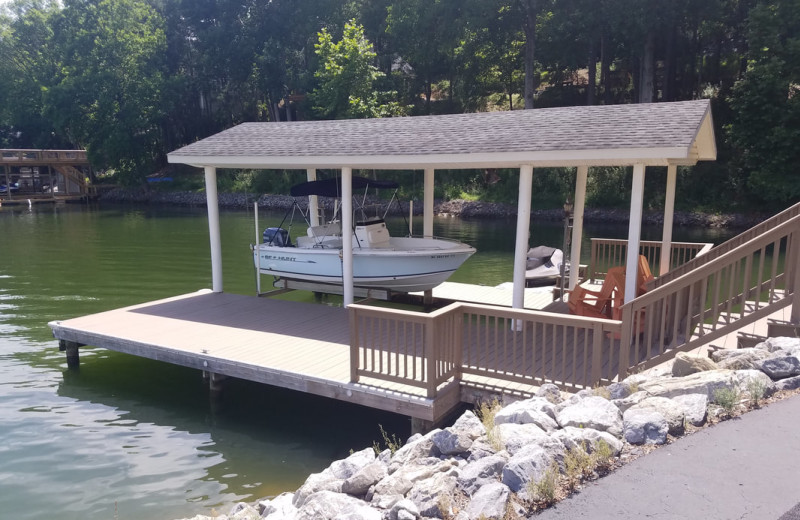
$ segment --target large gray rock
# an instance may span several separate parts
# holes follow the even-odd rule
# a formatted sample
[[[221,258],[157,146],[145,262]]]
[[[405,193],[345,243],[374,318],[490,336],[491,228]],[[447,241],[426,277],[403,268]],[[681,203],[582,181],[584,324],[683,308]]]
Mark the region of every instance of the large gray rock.
[[[800,387],[800,376],[796,376],[784,379],[783,379],[774,383],[776,390],[794,390]]]
[[[740,392],[749,394],[759,386],[763,391],[762,397],[768,397],[775,393],[775,384],[769,376],[760,370],[736,370],[735,377]]]
[[[410,463],[401,467],[393,473],[388,475],[376,484],[373,491],[375,495],[406,495],[417,482],[428,479],[439,473],[443,473],[448,472],[453,469],[458,469],[458,464],[452,460],[441,460],[434,458],[427,459],[418,459],[415,464]]]
[[[466,432],[448,428],[438,432],[432,437],[433,443],[442,455],[449,455],[465,453],[469,451],[474,441],[474,439]]]
[[[559,387],[554,384],[550,383],[546,383],[537,389],[536,393],[536,397],[543,397],[553,404],[558,404],[562,402],[563,398]]]
[[[362,468],[376,460],[376,454],[374,448],[367,448],[353,453],[344,459],[335,461],[329,466],[330,471],[336,478],[344,480],[349,478]]]
[[[500,455],[493,455],[470,462],[462,468],[457,481],[458,487],[468,495],[472,495],[481,487],[492,482],[496,482],[507,462],[507,458]]]
[[[423,436],[415,435],[409,438],[406,444],[400,448],[395,452],[389,465],[389,473],[392,473],[407,462],[427,457],[439,455],[438,449],[433,442],[432,437],[440,431],[439,429],[435,429]]]
[[[307,478],[305,482],[295,493],[292,502],[296,508],[302,507],[308,497],[318,492],[322,491],[341,492],[343,480],[335,477],[328,467],[323,472],[312,474]]]
[[[381,512],[367,505],[362,501],[348,495],[329,491],[320,491],[308,497],[303,506],[299,508],[295,516],[296,520],[377,520],[381,520]]]
[[[480,488],[476,494],[472,496],[471,500],[467,508],[467,515],[470,520],[487,519],[500,519],[505,518],[506,510],[510,497],[510,491],[509,487],[499,482],[495,482]]]
[[[769,338],[765,341],[756,345],[756,348],[760,348],[772,352],[783,350],[792,352],[796,349],[800,348],[800,338],[786,337],[772,337],[774,338]]]
[[[535,424],[548,433],[558,428],[555,417],[554,405],[546,399],[542,397],[535,397],[530,399],[515,402],[505,407],[497,412],[494,419],[495,425],[506,424]]]
[[[388,516],[388,520],[408,520],[420,518],[420,514],[419,509],[414,502],[408,499],[402,499],[393,505],[389,511]]]
[[[711,355],[717,360],[717,364],[720,369],[738,370],[747,369],[759,369],[758,363],[768,358],[770,354],[767,350],[755,348],[746,348],[744,349],[724,349],[716,351]]]
[[[628,409],[633,406],[639,403],[643,400],[649,397],[648,393],[644,391],[638,391],[632,394],[631,394],[626,397],[618,399],[613,399],[611,402],[623,413]]]
[[[569,426],[591,428],[602,431],[606,431],[617,437],[622,437],[622,415],[617,407],[605,398],[594,396],[582,398],[576,403],[564,408],[557,413],[557,422],[562,427]]]
[[[634,393],[634,389],[638,387],[638,383],[632,384],[628,382],[623,381],[610,384],[606,387],[608,390],[611,401],[615,400],[624,399],[628,397],[633,393]]]
[[[649,397],[631,408],[627,411],[636,410],[652,410],[657,412],[665,418],[668,424],[669,434],[676,436],[682,435],[685,429],[684,425],[685,415],[684,409],[681,405],[670,399],[662,397]]]
[[[452,497],[456,489],[457,481],[457,471],[453,470],[446,473],[437,474],[428,479],[417,482],[407,495],[407,498],[413,502],[417,507],[421,515],[425,517],[442,518],[442,514],[440,508],[442,497]]]
[[[513,456],[518,451],[523,447],[537,441],[548,438],[547,433],[535,424],[521,424],[508,423],[495,426],[494,434],[498,436],[506,451]]]
[[[716,390],[723,388],[733,388],[736,384],[733,371],[727,370],[712,370],[697,373],[682,377],[659,377],[640,383],[640,390],[648,392],[651,396],[672,397],[679,395],[703,393],[712,399]]]
[[[800,375],[800,359],[793,355],[784,355],[778,354],[779,350],[771,357],[759,363],[758,368],[774,380],[777,380]]]
[[[502,472],[502,483],[509,487],[513,492],[517,492],[524,491],[531,480],[537,481],[541,479],[552,463],[554,459],[545,449],[538,445],[534,444],[525,447],[512,457],[509,460]]]
[[[469,436],[473,440],[478,438],[486,433],[485,427],[479,418],[471,411],[467,410],[457,419],[451,428],[460,432],[462,432]]]
[[[623,447],[623,442],[618,438],[607,432],[603,432],[590,428],[578,428],[569,426],[552,433],[552,437],[559,440],[567,450],[572,450],[580,448],[589,453],[595,452],[600,441],[605,442],[611,448],[614,455],[618,456]]]
[[[296,512],[296,508],[292,504],[294,493],[283,493],[272,499],[259,502],[259,509],[262,520],[285,520],[293,517]]]
[[[228,520],[260,520],[261,518],[259,513],[256,508],[246,503],[240,502],[233,506],[228,516]]]
[[[367,493],[370,487],[376,484],[387,476],[387,469],[385,464],[378,460],[376,460],[362,468],[353,475],[345,480],[342,485],[342,492],[356,496],[362,496]]]
[[[682,407],[687,421],[694,426],[701,426],[706,423],[709,399],[706,394],[687,394],[676,396],[671,399]]]
[[[691,356],[685,353],[678,353],[673,361],[672,370],[673,377],[681,377],[700,372],[717,369],[716,363],[705,357],[695,356]]]
[[[668,431],[668,424],[666,419],[659,413],[651,409],[637,409],[631,408],[624,413],[624,439],[631,444],[665,444]]]

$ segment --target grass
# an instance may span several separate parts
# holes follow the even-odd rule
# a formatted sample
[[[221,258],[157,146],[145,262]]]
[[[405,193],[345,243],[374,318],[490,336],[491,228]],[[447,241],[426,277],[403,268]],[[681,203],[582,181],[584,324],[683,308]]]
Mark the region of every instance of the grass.
[[[504,449],[504,444],[499,433],[496,429],[495,420],[495,415],[502,408],[499,402],[496,398],[489,402],[484,401],[480,402],[475,412],[477,417],[480,419],[486,431],[487,439],[492,447],[496,451],[500,451]]]
[[[734,387],[723,387],[725,388],[720,388],[714,391],[713,396],[713,402],[722,408],[729,418],[734,410],[740,399],[740,392],[738,388]]]
[[[402,441],[394,434],[388,434],[380,423],[379,425],[379,429],[382,439],[383,444],[379,441],[374,441],[372,446],[377,456],[385,449],[389,449],[392,455],[403,446]]]
[[[557,462],[553,461],[539,480],[531,480],[528,485],[528,492],[538,507],[543,508],[548,507],[555,503],[559,486],[560,474]]]

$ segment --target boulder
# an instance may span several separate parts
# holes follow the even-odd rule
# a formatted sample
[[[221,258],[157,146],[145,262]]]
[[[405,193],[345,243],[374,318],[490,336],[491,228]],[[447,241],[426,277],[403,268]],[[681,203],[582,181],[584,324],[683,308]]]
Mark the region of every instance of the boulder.
[[[474,441],[470,449],[470,453],[467,459],[469,462],[493,455],[497,453],[497,451],[487,439],[486,437],[481,437]]]
[[[733,371],[727,370],[711,370],[680,377],[660,377],[640,383],[640,390],[644,391],[651,395],[671,398],[678,395],[702,393],[706,394],[712,400],[715,391],[722,388],[732,388],[736,384]]]
[[[487,519],[498,519],[505,518],[506,510],[510,497],[510,488],[501,482],[495,482],[481,487],[472,497],[467,509],[467,515],[470,520]]]
[[[719,358],[717,364],[720,369],[738,370],[749,369],[759,369],[759,363],[767,358],[771,355],[767,350],[755,348],[745,348],[747,349],[729,350],[722,350],[718,351],[713,354]],[[717,355],[723,351],[727,354],[721,355]]]
[[[706,394],[687,394],[676,396],[671,399],[682,407],[687,421],[694,426],[701,426],[706,423],[709,399]]]
[[[794,390],[800,387],[800,375],[780,380],[774,383],[776,390]]]
[[[416,505],[421,515],[425,517],[431,517],[442,518],[440,507],[442,497],[452,496],[456,489],[457,478],[455,469],[452,472],[437,474],[428,479],[417,482],[409,492],[406,497]]]
[[[523,448],[509,459],[502,472],[502,483],[509,487],[513,492],[517,492],[524,491],[528,483],[532,480],[536,481],[540,480],[551,465],[554,459],[545,449],[538,445],[534,444]]]
[[[623,413],[628,409],[633,406],[639,403],[643,400],[650,396],[646,391],[638,391],[624,398],[618,399],[613,399],[611,402]]]
[[[610,384],[607,387],[611,400],[615,400],[624,399],[631,395],[636,387],[638,387],[638,383],[632,384],[628,382],[623,381]]]
[[[374,448],[367,448],[353,453],[344,459],[335,461],[329,466],[331,473],[337,478],[343,480],[347,479],[364,467],[376,460],[376,454]]]
[[[735,376],[739,390],[743,393],[750,394],[755,387],[760,385],[763,391],[762,398],[771,396],[775,391],[775,384],[769,376],[760,370],[736,370]]]
[[[796,349],[800,348],[800,338],[786,337],[772,337],[774,338],[769,338],[763,342],[756,345],[756,348],[760,348],[772,352],[780,350],[784,350],[792,352]]]
[[[622,415],[617,407],[605,398],[594,396],[582,398],[576,403],[566,407],[557,413],[557,422],[562,428],[569,426],[591,428],[602,431],[606,431],[617,437],[622,437]]]
[[[666,419],[659,413],[651,409],[637,409],[631,408],[624,413],[624,439],[631,444],[665,444],[669,427]]]
[[[328,491],[321,491],[310,495],[300,509],[299,507],[294,520],[345,520],[381,520],[381,512],[367,505],[363,501],[345,494]]]
[[[760,370],[774,380],[777,380],[800,375],[800,359],[793,355],[778,354],[782,351],[778,351],[769,358],[762,361],[758,364]]]
[[[228,516],[229,520],[261,520],[261,517],[256,508],[246,503],[240,502],[233,506]]]
[[[295,514],[296,510],[292,503],[294,493],[283,493],[272,499],[259,502],[260,517],[264,520],[280,520],[290,518]]]
[[[685,413],[683,407],[679,404],[670,399],[662,397],[648,397],[632,407],[627,411],[636,410],[652,410],[657,412],[665,418],[668,424],[668,433],[674,436],[678,436],[684,433],[684,427]]]
[[[685,353],[678,353],[674,360],[672,367],[672,373],[673,377],[681,377],[700,372],[718,369],[715,363],[706,357],[690,356]]]
[[[530,399],[515,402],[498,411],[494,417],[495,425],[514,423],[515,424],[535,424],[548,433],[558,428],[555,418],[554,406],[546,399],[542,397],[535,397]]]
[[[370,487],[376,484],[387,476],[387,469],[385,464],[378,460],[376,460],[361,469],[342,483],[341,492],[356,496],[362,496],[367,493]]]
[[[414,502],[408,499],[402,499],[393,505],[389,511],[388,516],[388,520],[411,520],[420,518],[420,514],[419,509]]]
[[[466,432],[450,428],[437,432],[432,438],[433,443],[442,455],[450,455],[464,453],[468,452],[473,443],[474,439]]]
[[[465,466],[462,469],[457,480],[458,487],[468,495],[472,495],[481,487],[490,483],[498,481],[503,469],[507,462],[507,458],[500,455],[493,455],[470,462]]]
[[[523,447],[532,443],[539,439],[543,439],[548,437],[547,433],[535,424],[520,424],[508,423],[495,426],[494,434],[498,436],[506,451],[512,456]]]
[[[559,387],[554,384],[550,383],[546,383],[538,388],[535,395],[538,397],[543,397],[553,404],[558,404],[562,402],[563,398]]]
[[[592,453],[596,448],[600,441],[603,441],[610,446],[615,456],[620,454],[624,444],[621,440],[607,432],[597,430],[590,428],[578,428],[569,426],[552,433],[552,437],[559,440],[567,450],[573,450],[577,448],[583,449],[588,453]]]
[[[482,422],[472,411],[467,410],[457,419],[451,428],[454,430],[464,433],[474,440],[485,434],[486,430]]]
[[[393,454],[391,462],[389,466],[389,473],[392,473],[407,462],[422,458],[439,455],[438,449],[433,442],[432,437],[441,430],[435,429],[423,436],[417,434],[409,438],[406,444],[400,448]]]
[[[299,508],[303,505],[308,497],[318,492],[322,491],[341,492],[343,480],[335,477],[328,467],[324,472],[312,474],[307,478],[305,482],[295,493],[292,500],[294,507]]]

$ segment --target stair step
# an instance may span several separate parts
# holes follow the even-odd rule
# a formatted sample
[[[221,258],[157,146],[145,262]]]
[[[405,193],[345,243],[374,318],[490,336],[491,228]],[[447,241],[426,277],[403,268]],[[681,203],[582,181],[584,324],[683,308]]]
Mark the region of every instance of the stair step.
[[[744,348],[753,348],[758,344],[768,339],[764,336],[739,332],[737,335],[737,348],[741,349]]]
[[[771,319],[767,319],[768,333],[770,337],[800,337],[800,326],[787,321]]]

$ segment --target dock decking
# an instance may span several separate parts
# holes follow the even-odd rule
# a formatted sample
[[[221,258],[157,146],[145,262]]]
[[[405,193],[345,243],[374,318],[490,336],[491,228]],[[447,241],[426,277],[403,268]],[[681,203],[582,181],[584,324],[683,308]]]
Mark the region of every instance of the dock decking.
[[[431,421],[441,412],[442,400],[427,399],[420,389],[398,384],[363,380],[359,383],[350,383],[349,331],[347,312],[344,308],[206,291],[202,291],[152,302],[51,323],[55,337],[70,342],[95,346],[206,371],[347,401]]]

